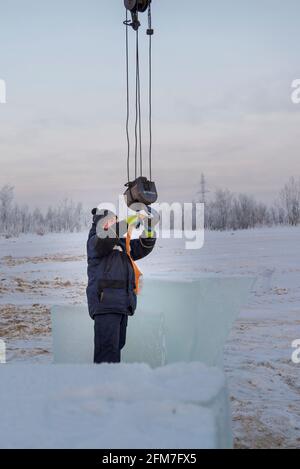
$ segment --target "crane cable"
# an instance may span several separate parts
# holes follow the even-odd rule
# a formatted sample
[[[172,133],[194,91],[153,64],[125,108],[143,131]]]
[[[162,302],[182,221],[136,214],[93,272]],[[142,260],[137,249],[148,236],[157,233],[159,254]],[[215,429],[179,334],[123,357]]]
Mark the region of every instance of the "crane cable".
[[[134,136],[135,140],[134,149],[134,167],[135,179],[137,178],[138,168],[138,155],[139,157],[139,162],[140,176],[143,176],[143,163],[142,140],[142,124],[141,101],[140,59],[139,48],[139,31],[137,28],[136,32],[135,71],[135,117]],[[131,151],[129,125],[130,119],[130,98],[129,75],[129,46],[128,27],[132,25],[128,17],[128,11],[126,8],[126,20],[123,22],[126,27],[126,109],[126,126],[127,148],[127,176],[128,184],[130,181],[130,161]],[[149,92],[149,116],[148,120],[149,126],[149,164],[150,182],[152,179],[152,34],[149,34]],[[151,1],[148,7],[148,30],[152,30]]]
[[[148,8],[148,31],[150,31],[149,38],[149,169],[150,181],[152,181],[152,20],[151,7],[151,3],[150,1]]]
[[[140,72],[139,47],[139,29],[136,32],[136,110],[135,133],[135,178],[137,178],[137,163],[138,152],[139,150],[140,173],[141,177],[143,172],[142,145],[142,128],[141,105],[141,95]]]
[[[129,84],[129,56],[128,51],[129,47],[128,42],[128,11],[126,8],[126,20],[124,23],[126,26],[126,84],[127,104],[126,125],[127,147],[127,178],[129,183],[130,177],[130,142],[129,129],[130,109],[130,105]]]

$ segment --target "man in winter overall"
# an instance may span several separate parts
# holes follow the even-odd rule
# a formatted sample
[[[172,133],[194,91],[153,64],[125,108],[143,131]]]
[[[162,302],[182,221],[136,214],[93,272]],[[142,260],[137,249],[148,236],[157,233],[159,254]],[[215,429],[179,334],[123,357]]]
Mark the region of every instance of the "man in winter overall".
[[[88,267],[88,279],[87,296],[90,316],[94,321],[94,363],[118,363],[121,359],[121,350],[124,346],[126,341],[126,332],[128,316],[133,315],[136,309],[139,271],[134,261],[144,258],[152,251],[156,241],[155,234],[148,225],[140,237],[131,241],[129,233],[126,240],[123,236],[128,230],[128,233],[141,222],[139,216],[130,217],[126,222],[119,223],[115,214],[106,210],[99,211],[93,208],[93,223],[89,235],[87,245]]]

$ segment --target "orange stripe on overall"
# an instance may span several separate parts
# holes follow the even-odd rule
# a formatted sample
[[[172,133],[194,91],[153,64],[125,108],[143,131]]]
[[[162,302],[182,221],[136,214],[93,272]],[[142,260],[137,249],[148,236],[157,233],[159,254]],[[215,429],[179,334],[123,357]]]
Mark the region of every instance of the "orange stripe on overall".
[[[135,287],[134,292],[139,295],[140,289],[140,279],[142,275],[142,273],[135,262],[134,261],[131,256],[130,245],[131,237],[133,229],[132,227],[129,227],[126,238],[126,252],[131,262],[134,271],[135,281]]]

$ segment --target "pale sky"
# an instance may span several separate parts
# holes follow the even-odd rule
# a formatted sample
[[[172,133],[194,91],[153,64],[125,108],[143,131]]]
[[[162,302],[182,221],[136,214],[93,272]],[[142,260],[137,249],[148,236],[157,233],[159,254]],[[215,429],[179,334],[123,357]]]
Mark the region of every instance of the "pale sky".
[[[300,176],[299,140],[300,130],[300,106],[291,103],[291,82],[300,76],[299,46],[300,42],[300,0],[188,0],[153,0],[153,24],[155,31],[153,46],[153,132],[154,136],[153,171],[162,201],[191,201],[196,193],[201,173],[205,173],[210,191],[224,186],[235,192],[246,191],[268,202],[273,200],[278,190],[291,175]],[[0,154],[1,160],[0,185],[9,184],[14,185],[18,202],[45,208],[67,196],[90,207],[102,201],[114,201],[123,188],[126,178],[125,95],[125,36],[123,0],[10,0],[0,5],[0,78],[7,82],[7,105],[0,104]],[[142,19],[141,42],[142,67],[147,72],[147,40],[145,33],[147,18],[145,14]],[[147,74],[142,73],[143,104],[147,104]],[[147,136],[146,113],[143,134]]]

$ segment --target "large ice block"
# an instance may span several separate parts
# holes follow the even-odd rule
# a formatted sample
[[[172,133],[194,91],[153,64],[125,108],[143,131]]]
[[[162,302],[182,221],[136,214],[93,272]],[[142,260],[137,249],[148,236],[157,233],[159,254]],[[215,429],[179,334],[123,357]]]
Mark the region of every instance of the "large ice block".
[[[155,367],[176,362],[184,362],[199,361],[208,365],[222,366],[224,344],[232,325],[238,314],[242,305],[246,301],[253,279],[244,277],[218,278],[213,277],[184,282],[174,280],[146,279],[142,293],[138,300],[138,307],[134,316],[129,318],[127,334],[127,342],[122,354],[122,360],[126,362],[143,362]],[[52,307],[53,354],[55,363],[91,363],[93,359],[93,321],[89,318],[86,305],[74,306],[64,306]]]
[[[153,369],[144,364],[94,365],[1,365],[0,370],[0,448],[105,448],[109,449],[116,448],[227,448],[232,446],[225,379],[221,370],[196,363],[189,364],[175,364]]]

